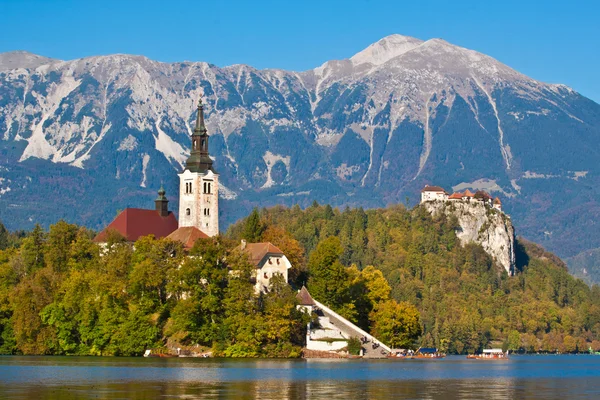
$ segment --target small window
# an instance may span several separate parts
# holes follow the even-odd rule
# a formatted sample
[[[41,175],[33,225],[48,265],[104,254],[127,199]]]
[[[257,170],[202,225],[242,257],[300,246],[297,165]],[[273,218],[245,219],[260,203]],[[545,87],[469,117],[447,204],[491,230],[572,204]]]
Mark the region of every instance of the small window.
[[[263,276],[264,276],[264,279],[268,279],[268,276],[266,272],[265,272]]]
[[[278,257],[276,261],[277,265],[280,265],[280,260]]]
[[[211,184],[209,181],[208,186],[208,192],[210,195],[211,191]]]
[[[186,214],[187,216],[191,215],[191,211],[190,208],[187,208],[186,210]]]

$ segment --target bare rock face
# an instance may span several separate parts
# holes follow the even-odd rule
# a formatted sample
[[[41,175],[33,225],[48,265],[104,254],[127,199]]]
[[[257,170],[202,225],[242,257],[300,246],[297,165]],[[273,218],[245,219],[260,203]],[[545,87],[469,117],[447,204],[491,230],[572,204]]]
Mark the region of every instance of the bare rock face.
[[[434,216],[442,214],[457,217],[460,228],[456,229],[456,234],[462,244],[471,243],[477,243],[507,271],[509,275],[513,275],[515,270],[515,235],[513,225],[509,217],[501,211],[495,209],[477,200],[469,201],[429,201],[421,204]]]

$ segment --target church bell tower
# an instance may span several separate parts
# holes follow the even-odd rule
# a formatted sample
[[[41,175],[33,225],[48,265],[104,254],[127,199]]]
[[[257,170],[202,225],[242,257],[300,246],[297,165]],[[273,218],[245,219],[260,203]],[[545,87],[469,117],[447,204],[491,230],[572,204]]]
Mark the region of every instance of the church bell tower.
[[[178,175],[180,180],[179,227],[195,227],[211,237],[219,234],[218,209],[218,175],[213,168],[213,162],[209,155],[208,146],[209,135],[205,126],[202,100],[198,103],[196,125],[191,137],[192,141],[191,153],[187,161],[183,172]]]

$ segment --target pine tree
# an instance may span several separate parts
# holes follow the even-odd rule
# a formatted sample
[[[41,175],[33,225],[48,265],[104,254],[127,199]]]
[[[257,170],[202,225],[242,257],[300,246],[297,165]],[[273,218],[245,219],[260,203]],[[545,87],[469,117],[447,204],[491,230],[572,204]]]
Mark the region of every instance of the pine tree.
[[[261,222],[259,213],[257,208],[254,208],[250,215],[247,217],[242,237],[246,240],[251,243],[260,241],[264,228]]]

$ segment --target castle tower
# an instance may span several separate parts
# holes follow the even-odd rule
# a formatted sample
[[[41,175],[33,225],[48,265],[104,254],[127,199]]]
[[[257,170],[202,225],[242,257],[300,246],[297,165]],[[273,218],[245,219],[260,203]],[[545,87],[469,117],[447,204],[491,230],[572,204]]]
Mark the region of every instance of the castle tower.
[[[202,101],[199,100],[196,125],[192,135],[192,149],[183,172],[178,175],[180,179],[179,227],[195,227],[210,236],[219,235],[218,208],[218,174],[214,171],[211,158],[209,157],[208,146],[209,135],[205,126]]]

